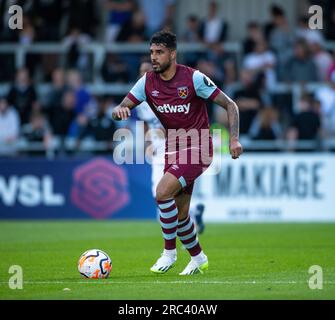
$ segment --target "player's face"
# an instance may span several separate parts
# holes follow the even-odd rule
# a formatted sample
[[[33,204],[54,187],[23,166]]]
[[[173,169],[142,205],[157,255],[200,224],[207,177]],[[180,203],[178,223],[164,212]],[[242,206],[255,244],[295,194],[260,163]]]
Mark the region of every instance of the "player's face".
[[[159,73],[164,73],[170,67],[172,62],[175,57],[175,51],[171,50],[167,48],[163,45],[156,44],[152,44],[150,48],[151,59],[153,70],[154,72]]]

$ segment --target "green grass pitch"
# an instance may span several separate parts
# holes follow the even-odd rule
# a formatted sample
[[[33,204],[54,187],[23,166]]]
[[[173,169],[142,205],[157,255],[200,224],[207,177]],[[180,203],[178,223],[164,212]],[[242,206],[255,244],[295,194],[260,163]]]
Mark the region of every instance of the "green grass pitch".
[[[209,258],[209,269],[207,274],[184,277],[177,275],[189,261],[188,253],[178,245],[178,260],[176,266],[164,275],[152,274],[149,269],[159,256],[162,249],[161,231],[158,223],[151,221],[103,221],[99,222],[85,221],[74,222],[70,221],[6,222],[1,221],[0,226],[0,299],[128,299],[132,300],[149,299],[215,299],[219,300],[232,299],[335,299],[335,224],[208,224],[200,239],[202,246]],[[110,278],[102,280],[87,280],[82,278],[77,270],[77,260],[85,250],[96,248],[106,251],[112,259],[113,267]],[[9,289],[8,280],[13,275],[8,273],[10,265],[20,265],[23,269],[23,290]],[[312,265],[322,266],[323,276],[323,289],[310,290],[308,280],[312,275],[307,272]]]

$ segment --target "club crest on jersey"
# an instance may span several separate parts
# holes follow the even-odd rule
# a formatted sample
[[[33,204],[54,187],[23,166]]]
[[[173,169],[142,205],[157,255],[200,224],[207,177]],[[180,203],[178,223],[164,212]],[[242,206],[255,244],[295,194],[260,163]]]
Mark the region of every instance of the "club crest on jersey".
[[[177,88],[178,96],[183,99],[186,99],[188,96],[188,87],[186,86],[182,86],[184,87],[179,87]]]

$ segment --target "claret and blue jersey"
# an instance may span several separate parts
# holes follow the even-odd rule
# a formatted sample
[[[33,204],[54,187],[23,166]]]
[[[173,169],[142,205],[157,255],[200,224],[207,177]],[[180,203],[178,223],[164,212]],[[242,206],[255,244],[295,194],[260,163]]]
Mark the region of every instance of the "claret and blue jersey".
[[[171,129],[184,129],[187,131],[191,129],[201,130],[209,128],[208,116],[206,106],[205,99],[213,99],[218,95],[220,91],[213,82],[209,78],[199,71],[186,66],[177,64],[176,73],[173,78],[167,81],[163,80],[158,74],[152,71],[147,73],[141,78],[138,81],[129,93],[127,97],[136,104],[140,104],[142,101],[146,101],[149,105],[166,130]]]

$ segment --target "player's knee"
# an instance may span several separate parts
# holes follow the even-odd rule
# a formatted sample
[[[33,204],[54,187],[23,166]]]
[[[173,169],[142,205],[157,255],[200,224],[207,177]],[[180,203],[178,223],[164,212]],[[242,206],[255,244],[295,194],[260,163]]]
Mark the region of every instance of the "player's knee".
[[[167,188],[161,187],[163,186],[158,186],[156,190],[156,201],[164,201],[170,199],[171,199],[172,195],[168,192]]]

